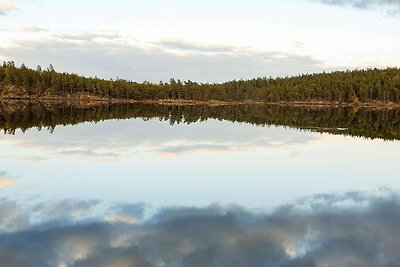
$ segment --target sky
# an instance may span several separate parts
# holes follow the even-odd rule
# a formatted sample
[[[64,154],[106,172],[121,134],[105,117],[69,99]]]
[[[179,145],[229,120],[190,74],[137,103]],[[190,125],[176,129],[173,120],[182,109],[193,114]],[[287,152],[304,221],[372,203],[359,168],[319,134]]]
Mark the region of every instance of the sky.
[[[157,0],[139,1],[117,0],[113,1],[99,0],[71,0],[67,1],[51,0],[0,0],[0,60],[14,60],[17,65],[24,63],[30,67],[54,65],[56,70],[106,78],[121,78],[130,80],[155,82],[166,81],[172,78],[202,82],[221,82],[234,79],[244,79],[256,77],[283,76],[315,72],[374,67],[382,68],[399,66],[400,52],[400,1],[396,0],[216,0],[190,1],[177,0],[165,1]]]

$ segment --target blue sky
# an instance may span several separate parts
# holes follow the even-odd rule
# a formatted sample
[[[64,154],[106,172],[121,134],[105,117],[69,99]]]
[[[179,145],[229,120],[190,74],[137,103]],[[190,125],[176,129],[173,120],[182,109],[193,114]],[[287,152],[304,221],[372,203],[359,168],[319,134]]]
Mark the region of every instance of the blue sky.
[[[53,64],[57,70],[107,78],[122,78],[150,82],[166,81],[172,77],[188,80],[218,82],[233,79],[250,78],[260,76],[282,76],[302,73],[372,67],[398,66],[400,61],[400,35],[396,32],[400,27],[400,0],[276,0],[264,1],[260,0],[168,1],[134,1],[118,0],[114,1],[94,0],[79,1],[31,0],[0,0],[0,60],[13,60],[18,64],[25,63],[30,66]]]

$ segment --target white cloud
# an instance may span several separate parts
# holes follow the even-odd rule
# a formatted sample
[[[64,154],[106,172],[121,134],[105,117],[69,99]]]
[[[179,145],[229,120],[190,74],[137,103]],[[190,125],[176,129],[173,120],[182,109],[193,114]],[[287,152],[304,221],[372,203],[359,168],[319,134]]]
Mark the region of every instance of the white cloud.
[[[16,7],[13,3],[8,0],[0,0],[0,15],[5,15],[7,13],[16,9]]]
[[[318,0],[321,2],[325,4],[334,5],[345,6],[349,6],[362,9],[379,9],[384,10],[391,14],[396,14],[400,12],[400,1],[398,0]]]
[[[221,1],[210,1],[206,4],[194,1],[173,3],[125,1],[118,6],[103,1],[91,7],[90,1],[57,2],[44,0],[16,2],[20,11],[13,16],[4,17],[1,27],[9,31],[0,31],[0,60],[14,60],[19,64],[24,62],[33,67],[39,64],[46,66],[51,63],[59,70],[111,78],[119,77],[141,81],[148,80],[156,82],[174,77],[202,81],[221,81],[259,76],[282,76],[310,72],[372,67],[398,66],[399,35],[394,35],[392,29],[399,28],[399,20],[376,10],[383,9],[397,10],[399,1],[379,0],[353,0],[255,1],[247,2],[243,0],[231,2]],[[362,12],[354,8],[332,8],[332,5],[343,5],[375,10],[370,12]],[[91,10],[90,21],[87,20],[87,10]],[[26,45],[17,47],[18,42]]]
[[[114,32],[99,32],[58,33],[40,32],[38,36],[30,38],[23,36],[6,46],[0,47],[0,54],[12,58],[19,64],[24,63],[33,67],[38,64],[45,65],[52,64],[60,71],[76,72],[81,74],[106,78],[114,78],[118,77],[132,80],[157,82],[161,80],[167,81],[171,78],[178,78],[184,80],[192,80],[202,82],[220,82],[228,80],[264,76],[273,76],[292,75],[304,72],[322,71],[321,62],[307,55],[294,54],[277,50],[262,51],[248,47],[217,45],[210,45],[179,40],[152,42],[140,42],[130,39],[126,39]]]

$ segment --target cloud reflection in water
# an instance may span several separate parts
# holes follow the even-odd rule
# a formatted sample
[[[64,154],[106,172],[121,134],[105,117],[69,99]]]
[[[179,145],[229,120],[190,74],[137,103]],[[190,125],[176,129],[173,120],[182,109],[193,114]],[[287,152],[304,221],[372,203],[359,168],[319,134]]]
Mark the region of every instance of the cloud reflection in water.
[[[249,210],[236,206],[210,206],[205,208],[175,207],[161,209],[151,216],[143,217],[145,207],[141,204],[133,205],[125,204],[108,206],[102,217],[93,212],[102,203],[94,201],[90,202],[66,201],[53,204],[36,205],[36,216],[41,217],[42,221],[33,223],[31,217],[17,204],[3,199],[0,208],[0,226],[6,231],[0,237],[0,262],[8,267],[21,266],[136,266],[278,266],[282,267],[321,266],[396,266],[400,259],[400,241],[397,237],[400,230],[400,195],[386,191],[375,194],[351,193],[340,195],[320,195],[282,206],[269,213]],[[109,220],[110,212],[114,212],[114,218],[132,217],[136,220]]]
[[[158,205],[204,206],[213,203],[229,204],[234,203],[248,207],[272,207],[303,196],[319,193],[337,193],[355,190],[371,190],[380,186],[389,186],[394,189],[400,189],[397,169],[400,144],[398,141],[389,142],[315,133],[280,127],[258,127],[252,125],[212,120],[190,124],[179,124],[172,127],[167,123],[154,119],[147,121],[134,119],[90,123],[58,128],[52,133],[31,129],[24,134],[17,132],[15,136],[4,135],[0,141],[0,149],[5,152],[1,157],[3,166],[0,170],[8,170],[9,177],[20,177],[16,183],[0,191],[0,197],[22,202],[38,196],[43,201],[51,201],[55,199],[82,199],[91,198],[112,201],[142,202]],[[381,161],[376,161],[376,155],[380,157]],[[131,217],[125,220],[134,221]]]
[[[18,132],[16,136],[3,136],[3,142],[12,146],[27,150],[31,149],[42,154],[38,156],[23,156],[22,159],[31,161],[44,160],[56,157],[63,157],[81,160],[116,160],[128,155],[149,152],[155,152],[161,155],[176,156],[198,153],[226,153],[238,151],[258,150],[267,147],[304,145],[318,138],[311,133],[299,134],[297,130],[288,131],[280,127],[255,127],[251,125],[211,120],[201,123],[195,123],[191,125],[177,125],[173,127],[157,120],[144,121],[140,120],[128,120],[124,121],[108,121],[96,124],[87,123],[76,126],[58,128],[53,134],[31,130],[23,134]]]
[[[18,181],[19,177],[12,177],[8,176],[7,172],[2,171],[1,173],[0,171],[0,189],[1,189],[5,188],[14,184]]]

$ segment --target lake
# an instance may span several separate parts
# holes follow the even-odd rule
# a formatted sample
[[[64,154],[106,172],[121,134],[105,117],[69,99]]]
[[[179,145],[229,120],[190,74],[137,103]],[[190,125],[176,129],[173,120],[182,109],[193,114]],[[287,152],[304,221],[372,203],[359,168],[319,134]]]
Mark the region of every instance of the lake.
[[[0,107],[0,126],[4,132],[0,139],[1,160],[0,171],[0,258],[7,254],[7,266],[287,266],[397,266],[400,254],[395,248],[400,245],[397,235],[400,228],[400,200],[397,193],[400,188],[399,160],[400,156],[400,111],[395,109],[371,110],[336,107],[238,106],[165,106],[137,104],[94,105],[81,107],[72,105],[43,105],[17,102]]]

